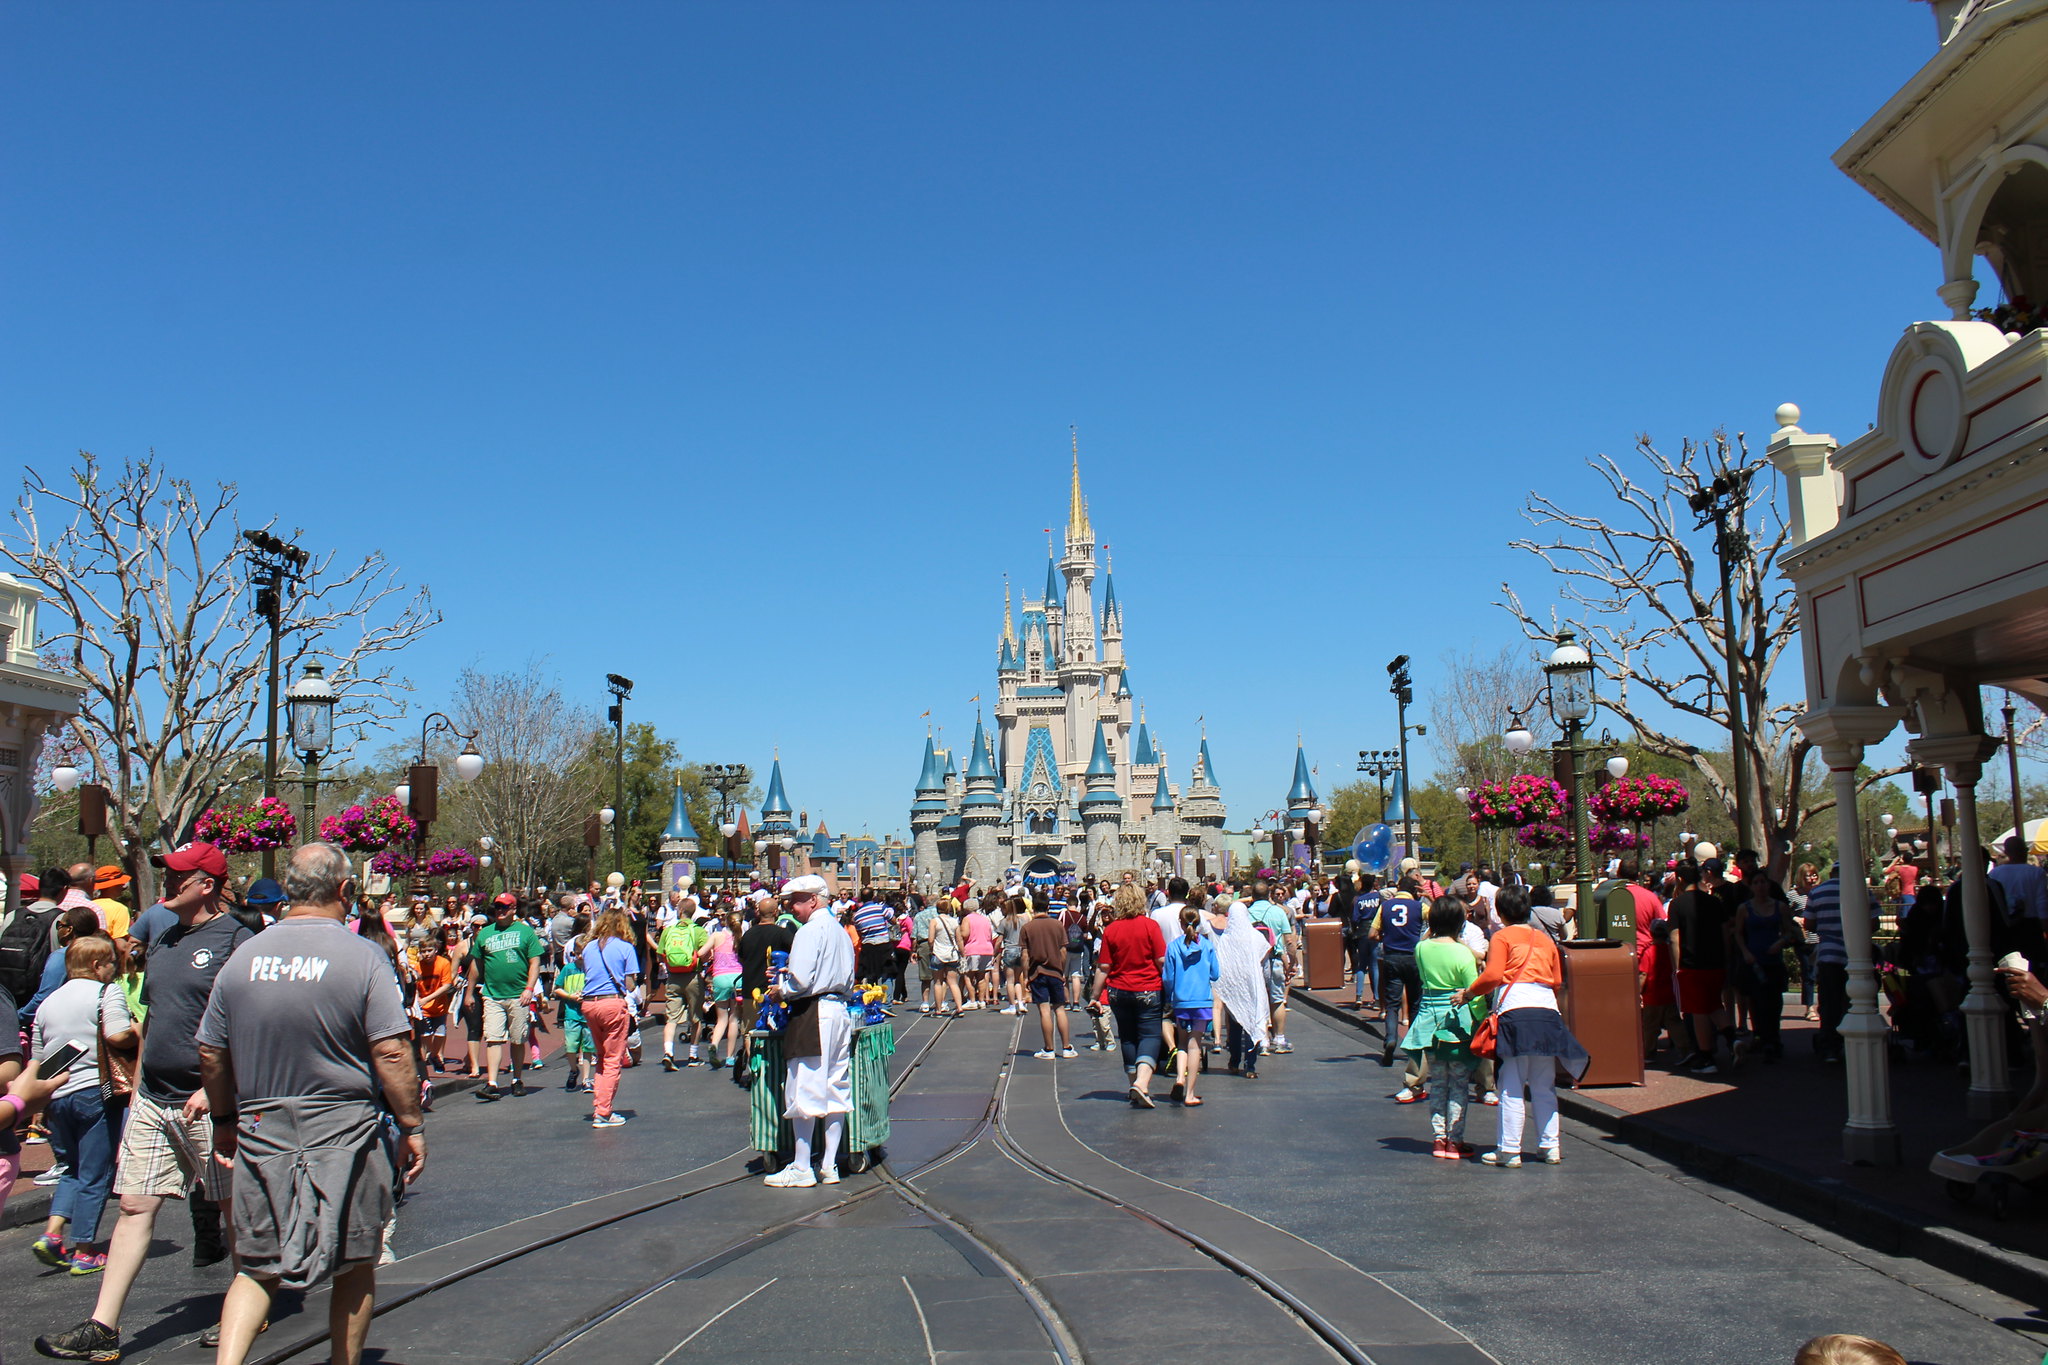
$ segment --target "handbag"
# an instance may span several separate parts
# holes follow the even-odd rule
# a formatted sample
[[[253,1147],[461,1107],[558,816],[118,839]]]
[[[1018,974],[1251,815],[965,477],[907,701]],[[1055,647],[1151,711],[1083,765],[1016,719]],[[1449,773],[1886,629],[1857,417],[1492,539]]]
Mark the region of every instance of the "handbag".
[[[114,987],[107,985],[102,988],[96,1006],[95,1032],[100,1096],[104,1108],[112,1109],[127,1105],[133,1093],[140,1050],[111,1048],[106,1041],[104,1026],[104,1003],[106,991]]]
[[[1498,1027],[1499,1011],[1491,1007],[1491,999],[1489,996],[1489,1010],[1474,1028],[1468,1046],[1469,1050],[1474,1056],[1488,1060],[1496,1060],[1498,1045]]]

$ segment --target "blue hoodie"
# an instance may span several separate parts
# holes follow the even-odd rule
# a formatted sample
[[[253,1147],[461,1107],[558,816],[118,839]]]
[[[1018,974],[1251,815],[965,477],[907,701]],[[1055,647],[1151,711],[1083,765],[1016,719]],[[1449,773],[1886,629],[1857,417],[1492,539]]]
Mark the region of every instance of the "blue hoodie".
[[[1218,966],[1213,939],[1202,935],[1191,945],[1183,935],[1175,935],[1168,944],[1162,970],[1168,1011],[1210,1009],[1213,1003],[1213,986],[1218,978]]]

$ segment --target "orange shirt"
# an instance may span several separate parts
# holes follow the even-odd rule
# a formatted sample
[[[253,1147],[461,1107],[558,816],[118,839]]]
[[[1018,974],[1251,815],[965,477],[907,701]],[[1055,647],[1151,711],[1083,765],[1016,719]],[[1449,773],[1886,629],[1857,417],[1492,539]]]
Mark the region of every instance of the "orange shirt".
[[[445,994],[435,1000],[426,999],[430,994],[449,984],[453,977],[453,964],[449,957],[444,953],[420,960],[416,990],[422,1015],[428,1018],[441,1018],[448,1012],[452,994]]]
[[[1561,961],[1555,943],[1547,933],[1533,926],[1525,924],[1507,926],[1496,932],[1490,941],[1487,954],[1479,975],[1467,990],[1474,997],[1504,985],[1528,982],[1556,988],[1562,985]]]

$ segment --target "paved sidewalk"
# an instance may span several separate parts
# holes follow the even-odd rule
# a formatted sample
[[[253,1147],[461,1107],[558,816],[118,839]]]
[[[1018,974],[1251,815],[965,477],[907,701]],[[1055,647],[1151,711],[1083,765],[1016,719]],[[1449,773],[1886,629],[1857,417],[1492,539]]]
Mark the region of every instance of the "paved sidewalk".
[[[1784,1021],[1785,1060],[1774,1064],[1753,1060],[1708,1079],[1673,1072],[1674,1054],[1652,1059],[1644,1085],[1560,1090],[1562,1112],[1615,1138],[1886,1252],[1920,1259],[2036,1304],[2048,1306],[2048,1194],[2016,1191],[2008,1218],[1996,1219],[1987,1200],[1957,1205],[1927,1166],[1933,1152],[1962,1141],[1984,1126],[1964,1109],[1968,1075],[1951,1063],[1897,1062],[1891,1069],[1894,1116],[1901,1134],[1902,1160],[1897,1168],[1854,1167],[1842,1158],[1841,1131],[1846,1119],[1845,1079],[1841,1066],[1821,1064],[1812,1053],[1814,1025],[1792,1016]],[[1294,999],[1379,1037],[1381,1027],[1348,1008],[1351,990],[1311,992],[1297,986]],[[2024,1090],[2031,1078],[2015,1071],[2015,1089]],[[1788,1016],[1802,1015],[1796,1001],[1787,1007]]]

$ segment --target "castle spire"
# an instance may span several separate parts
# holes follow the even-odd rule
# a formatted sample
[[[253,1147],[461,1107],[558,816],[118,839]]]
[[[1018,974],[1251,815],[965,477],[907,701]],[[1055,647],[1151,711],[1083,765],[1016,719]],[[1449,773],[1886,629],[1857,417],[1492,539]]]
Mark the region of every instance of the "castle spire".
[[[1003,640],[1005,644],[1015,645],[1015,638],[1013,622],[1011,585],[1006,573],[1004,579],[1004,597]]]
[[[1069,543],[1093,541],[1093,534],[1088,515],[1087,505],[1082,493],[1078,461],[1078,428],[1070,427],[1072,443],[1072,460],[1069,519],[1067,529],[1067,539]]]

